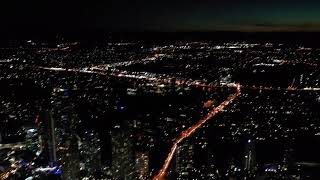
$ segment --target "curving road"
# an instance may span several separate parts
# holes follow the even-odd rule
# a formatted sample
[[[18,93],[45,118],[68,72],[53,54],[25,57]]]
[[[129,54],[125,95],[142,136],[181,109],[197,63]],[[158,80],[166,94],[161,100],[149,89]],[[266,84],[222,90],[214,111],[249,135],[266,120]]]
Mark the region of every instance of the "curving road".
[[[216,115],[223,110],[235,99],[241,94],[241,88],[240,84],[233,84],[232,86],[236,89],[236,93],[235,93],[231,95],[224,101],[218,106],[214,108],[203,118],[197,122],[197,123],[190,127],[186,130],[180,133],[180,135],[176,138],[172,147],[166,159],[162,168],[157,175],[153,177],[153,180],[165,180],[167,175],[167,171],[169,166],[170,165],[177,148],[180,142],[189,137],[198,129],[202,127],[207,121],[211,119]]]

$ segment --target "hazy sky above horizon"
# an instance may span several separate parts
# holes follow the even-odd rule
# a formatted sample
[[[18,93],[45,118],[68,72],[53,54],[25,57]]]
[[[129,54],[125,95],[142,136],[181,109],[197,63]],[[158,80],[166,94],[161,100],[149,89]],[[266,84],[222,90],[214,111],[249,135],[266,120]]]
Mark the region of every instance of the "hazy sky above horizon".
[[[31,0],[16,2],[17,1],[4,2],[0,2],[0,19],[2,23],[1,33],[12,31],[19,33],[24,31],[33,32],[54,32],[98,30],[111,31],[222,31],[297,31],[320,31],[320,1],[316,0],[306,0],[302,1],[286,0],[180,0],[110,0],[96,2],[92,1],[56,1],[50,0],[38,1]]]

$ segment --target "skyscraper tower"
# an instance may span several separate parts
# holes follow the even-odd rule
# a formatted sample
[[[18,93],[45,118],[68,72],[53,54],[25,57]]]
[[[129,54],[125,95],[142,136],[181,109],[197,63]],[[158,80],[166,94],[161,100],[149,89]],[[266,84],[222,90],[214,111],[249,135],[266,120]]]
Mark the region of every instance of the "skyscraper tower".
[[[146,152],[137,152],[135,155],[136,162],[135,165],[137,179],[142,180],[147,180],[149,177],[149,154]]]
[[[129,126],[132,131],[133,136],[134,134],[135,165],[135,173],[136,179],[143,180],[150,179],[150,155],[153,150],[154,146],[154,139],[152,133],[152,128],[151,130],[149,121],[141,120],[142,119],[139,119],[129,122]]]
[[[135,179],[135,157],[133,147],[134,147],[133,140],[133,136],[127,131],[123,129],[117,128],[119,129],[113,129],[111,133],[112,155],[112,173],[113,179],[118,180],[131,180]]]
[[[57,151],[57,162],[61,165],[62,173],[62,179],[68,180],[79,179],[80,166],[80,162],[79,141],[80,139],[77,134],[76,131],[77,122],[79,121],[77,115],[75,111],[73,100],[71,95],[73,91],[68,89],[55,88],[52,95],[51,99],[52,113],[52,117],[55,119],[56,125],[55,131],[58,148]]]
[[[39,116],[40,121],[39,122],[40,135],[41,147],[42,154],[44,155],[44,160],[45,158],[48,162],[49,167],[53,167],[55,164],[57,160],[56,147],[56,142],[55,127],[55,123],[53,117],[52,119],[52,114],[50,110],[42,110]]]
[[[219,175],[219,173],[217,167],[215,165],[216,161],[215,163],[215,157],[213,152],[211,151],[213,150],[209,150],[208,153],[207,171],[207,179],[210,180],[216,180],[220,178]]]
[[[244,162],[244,170],[245,170],[250,174],[254,169],[256,164],[254,163],[256,162],[255,159],[255,144],[253,140],[249,139],[246,143],[245,145]]]
[[[62,166],[62,173],[63,171],[62,177],[63,179],[68,180],[79,179],[80,173],[79,175],[80,168],[79,155],[78,144],[78,140],[75,136],[71,136],[63,142],[63,146],[59,147],[59,154],[58,152],[59,161]]]
[[[39,141],[38,132],[37,128],[33,127],[26,127],[25,129],[26,133],[25,144],[26,142],[26,147],[34,153],[38,153],[39,149]]]
[[[82,169],[89,173],[88,174],[88,175],[92,175],[97,172],[102,170],[101,169],[101,143],[100,138],[98,133],[94,131],[86,131],[81,139],[80,148],[80,153],[82,165]]]
[[[187,141],[181,143],[178,147],[176,153],[176,165],[177,179],[192,179],[194,174],[194,145],[189,142],[189,140],[185,140]]]

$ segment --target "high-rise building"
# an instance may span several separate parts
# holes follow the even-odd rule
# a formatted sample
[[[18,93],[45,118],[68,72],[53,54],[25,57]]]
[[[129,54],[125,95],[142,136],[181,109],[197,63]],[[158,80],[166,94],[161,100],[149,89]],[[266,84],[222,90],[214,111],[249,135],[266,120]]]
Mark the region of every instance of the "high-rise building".
[[[253,140],[249,139],[246,143],[245,145],[244,162],[244,170],[245,170],[250,174],[254,169],[256,164],[254,163],[256,162],[255,159],[255,144]]]
[[[36,153],[40,150],[39,147],[39,141],[38,132],[37,128],[33,127],[27,127],[26,129],[25,127],[26,135],[26,147],[34,153]]]
[[[79,145],[81,160],[81,169],[86,171],[88,175],[92,175],[97,172],[101,171],[101,143],[100,138],[98,133],[94,131],[86,131],[81,139],[81,141]]]
[[[118,180],[130,180],[135,179],[135,161],[133,138],[132,134],[127,131],[123,129],[117,128],[119,129],[113,129],[111,133],[112,156],[112,171],[113,179]]]
[[[208,152],[207,170],[207,179],[210,180],[216,180],[220,178],[219,175],[218,169],[217,168],[215,164],[216,163],[214,154],[213,153],[210,149]]]
[[[52,119],[52,114],[50,110],[42,110],[42,111],[39,116],[39,122],[38,124],[40,132],[40,142],[41,146],[40,146],[43,157],[47,162],[50,167],[54,166],[57,160],[57,156],[56,151],[57,150],[56,145],[55,125],[55,122],[53,118]]]
[[[58,155],[60,164],[62,165],[62,178],[66,180],[68,180],[79,179],[80,173],[79,175],[80,168],[79,155],[78,144],[78,140],[75,136],[71,136],[67,139],[66,139],[62,146],[59,147]]]
[[[192,179],[192,178],[194,175],[195,168],[194,167],[194,145],[189,142],[189,140],[186,140],[186,141],[179,144],[176,153],[176,165],[177,179]]]
[[[151,153],[154,149],[155,145],[154,137],[152,133],[152,129],[150,127],[150,122],[145,120],[137,119],[139,120],[133,120],[129,125],[134,135],[134,139],[135,159],[135,173],[136,179],[143,180],[150,179],[150,151]]]
[[[76,132],[76,128],[78,119],[72,99],[71,95],[73,91],[68,89],[55,88],[51,97],[52,115],[57,125],[55,129],[56,138],[58,147],[57,156],[58,163],[62,166],[62,179],[68,180],[79,179],[80,165],[79,138]]]
[[[149,177],[149,154],[146,152],[137,152],[135,155],[135,166],[137,179],[142,180],[147,180]]]

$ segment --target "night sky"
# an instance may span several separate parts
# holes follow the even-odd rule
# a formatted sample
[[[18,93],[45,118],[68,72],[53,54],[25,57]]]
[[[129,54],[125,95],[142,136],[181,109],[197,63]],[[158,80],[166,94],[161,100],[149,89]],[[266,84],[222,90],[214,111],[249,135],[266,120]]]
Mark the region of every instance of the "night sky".
[[[290,0],[157,0],[108,0],[97,2],[87,0],[86,2],[81,1],[44,0],[40,1],[28,0],[15,1],[9,0],[9,3],[0,1],[0,11],[1,33],[21,33],[66,32],[94,31],[96,30],[121,32],[134,31],[166,31],[170,32],[207,31],[243,31],[247,32],[266,31],[320,31],[320,0],[302,0],[298,1]]]

